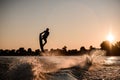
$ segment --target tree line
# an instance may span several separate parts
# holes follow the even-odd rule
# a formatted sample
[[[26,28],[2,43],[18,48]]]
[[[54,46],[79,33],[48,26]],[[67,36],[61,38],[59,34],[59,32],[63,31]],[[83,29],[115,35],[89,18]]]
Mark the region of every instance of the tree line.
[[[113,44],[108,41],[103,41],[100,45],[101,48],[96,48],[92,46],[89,47],[89,49],[87,49],[83,46],[81,46],[79,50],[75,49],[67,50],[67,47],[65,46],[61,49],[52,49],[49,51],[46,49],[44,53],[42,52],[38,49],[37,48],[34,52],[31,48],[26,49],[28,50],[24,49],[24,47],[20,47],[20,48],[16,50],[14,49],[11,50],[7,49],[6,50],[0,49],[0,56],[42,56],[42,54],[46,54],[46,53],[50,55],[54,55],[65,56],[71,56],[75,55],[75,56],[79,55],[88,54],[90,51],[95,50],[99,50],[97,49],[101,50],[105,50],[106,52],[106,56],[120,56],[120,41],[117,42]]]
[[[106,51],[106,55],[109,56],[120,56],[120,41],[119,41],[115,43],[114,44],[109,42],[110,41],[103,41],[100,46],[101,46],[101,49]]]

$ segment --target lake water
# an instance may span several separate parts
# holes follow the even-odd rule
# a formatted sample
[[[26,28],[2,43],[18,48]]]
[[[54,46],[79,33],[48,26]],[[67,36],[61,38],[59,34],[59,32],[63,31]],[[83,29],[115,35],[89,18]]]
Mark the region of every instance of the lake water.
[[[18,57],[14,56],[0,56],[0,71],[1,69],[0,76],[1,74],[0,80],[8,79],[9,80],[47,80],[45,79],[50,80],[80,80],[78,79],[70,73],[72,68],[79,69],[77,68],[83,69],[87,68],[88,70],[89,66],[93,65],[110,66],[120,66],[120,57],[114,56],[108,57],[101,55],[84,55],[82,56],[22,56]],[[48,77],[50,77],[49,78],[45,78]],[[51,77],[48,76],[53,76]]]

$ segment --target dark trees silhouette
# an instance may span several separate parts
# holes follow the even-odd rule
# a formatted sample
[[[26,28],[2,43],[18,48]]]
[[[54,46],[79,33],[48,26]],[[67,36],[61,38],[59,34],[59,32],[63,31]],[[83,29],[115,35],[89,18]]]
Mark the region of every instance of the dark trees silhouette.
[[[0,49],[0,56],[37,56],[41,54],[39,53],[41,53],[39,49],[37,49],[34,51],[33,52],[31,48],[29,48],[26,50],[25,51],[24,47],[20,47],[20,48],[16,50],[14,49],[10,50],[8,49],[2,50],[4,49]]]
[[[109,51],[111,49],[111,45],[113,45],[108,41],[104,41],[100,44],[101,48],[101,49]]]
[[[45,53],[52,55],[53,55],[57,56],[55,55],[63,56],[76,56],[81,55],[88,54],[93,50],[101,50],[99,49],[107,51],[106,52],[106,56],[120,56],[120,41],[117,42],[113,44],[108,41],[103,41],[100,45],[101,48],[100,49],[96,48],[91,45],[89,49],[87,49],[83,46],[80,47],[80,50],[75,49],[67,50],[67,47],[65,46],[61,49],[56,48],[58,49],[51,49],[50,51],[46,50],[45,49]],[[40,49],[36,49],[34,52],[31,48],[28,48],[26,51],[24,47],[20,47],[20,48],[16,50],[14,49],[8,50],[10,49],[4,49],[6,50],[0,49],[0,56],[42,56],[42,51],[41,53]]]
[[[110,56],[120,56],[120,41],[115,43],[114,45],[108,41],[103,41],[100,46],[101,46],[101,49],[106,51],[108,53],[105,55]]]
[[[36,49],[34,55],[42,55],[39,53],[41,53],[39,49]]]
[[[66,54],[67,52],[67,46],[65,46],[62,48],[62,52]]]
[[[91,45],[89,48],[90,51],[97,49]]]
[[[113,52],[115,56],[120,56],[120,41],[118,42],[116,42],[113,46],[112,52]]]
[[[27,48],[29,49],[27,50],[28,54],[32,54],[32,49],[31,48]]]
[[[87,50],[83,45],[80,49],[80,54],[84,54],[88,51]]]
[[[25,47],[20,47],[16,52],[17,54],[22,55],[26,55],[27,51],[23,48]]]
[[[107,56],[110,56],[111,54],[112,44],[108,41],[103,41],[100,45],[102,50],[106,50],[107,54]]]

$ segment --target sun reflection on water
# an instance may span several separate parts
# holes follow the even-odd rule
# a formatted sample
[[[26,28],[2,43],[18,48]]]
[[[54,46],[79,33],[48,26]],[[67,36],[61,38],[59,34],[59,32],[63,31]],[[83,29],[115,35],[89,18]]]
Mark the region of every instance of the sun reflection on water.
[[[120,64],[120,58],[118,57],[107,57],[105,61],[105,64],[108,65],[116,65]]]

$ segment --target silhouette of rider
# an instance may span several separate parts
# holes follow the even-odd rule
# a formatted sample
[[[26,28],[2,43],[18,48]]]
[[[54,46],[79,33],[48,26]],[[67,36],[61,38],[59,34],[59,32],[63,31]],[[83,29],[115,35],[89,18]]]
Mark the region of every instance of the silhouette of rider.
[[[40,34],[43,41],[44,39],[44,43],[42,45],[44,46],[47,42],[47,38],[49,35],[49,28],[45,28],[47,29],[41,33]]]

